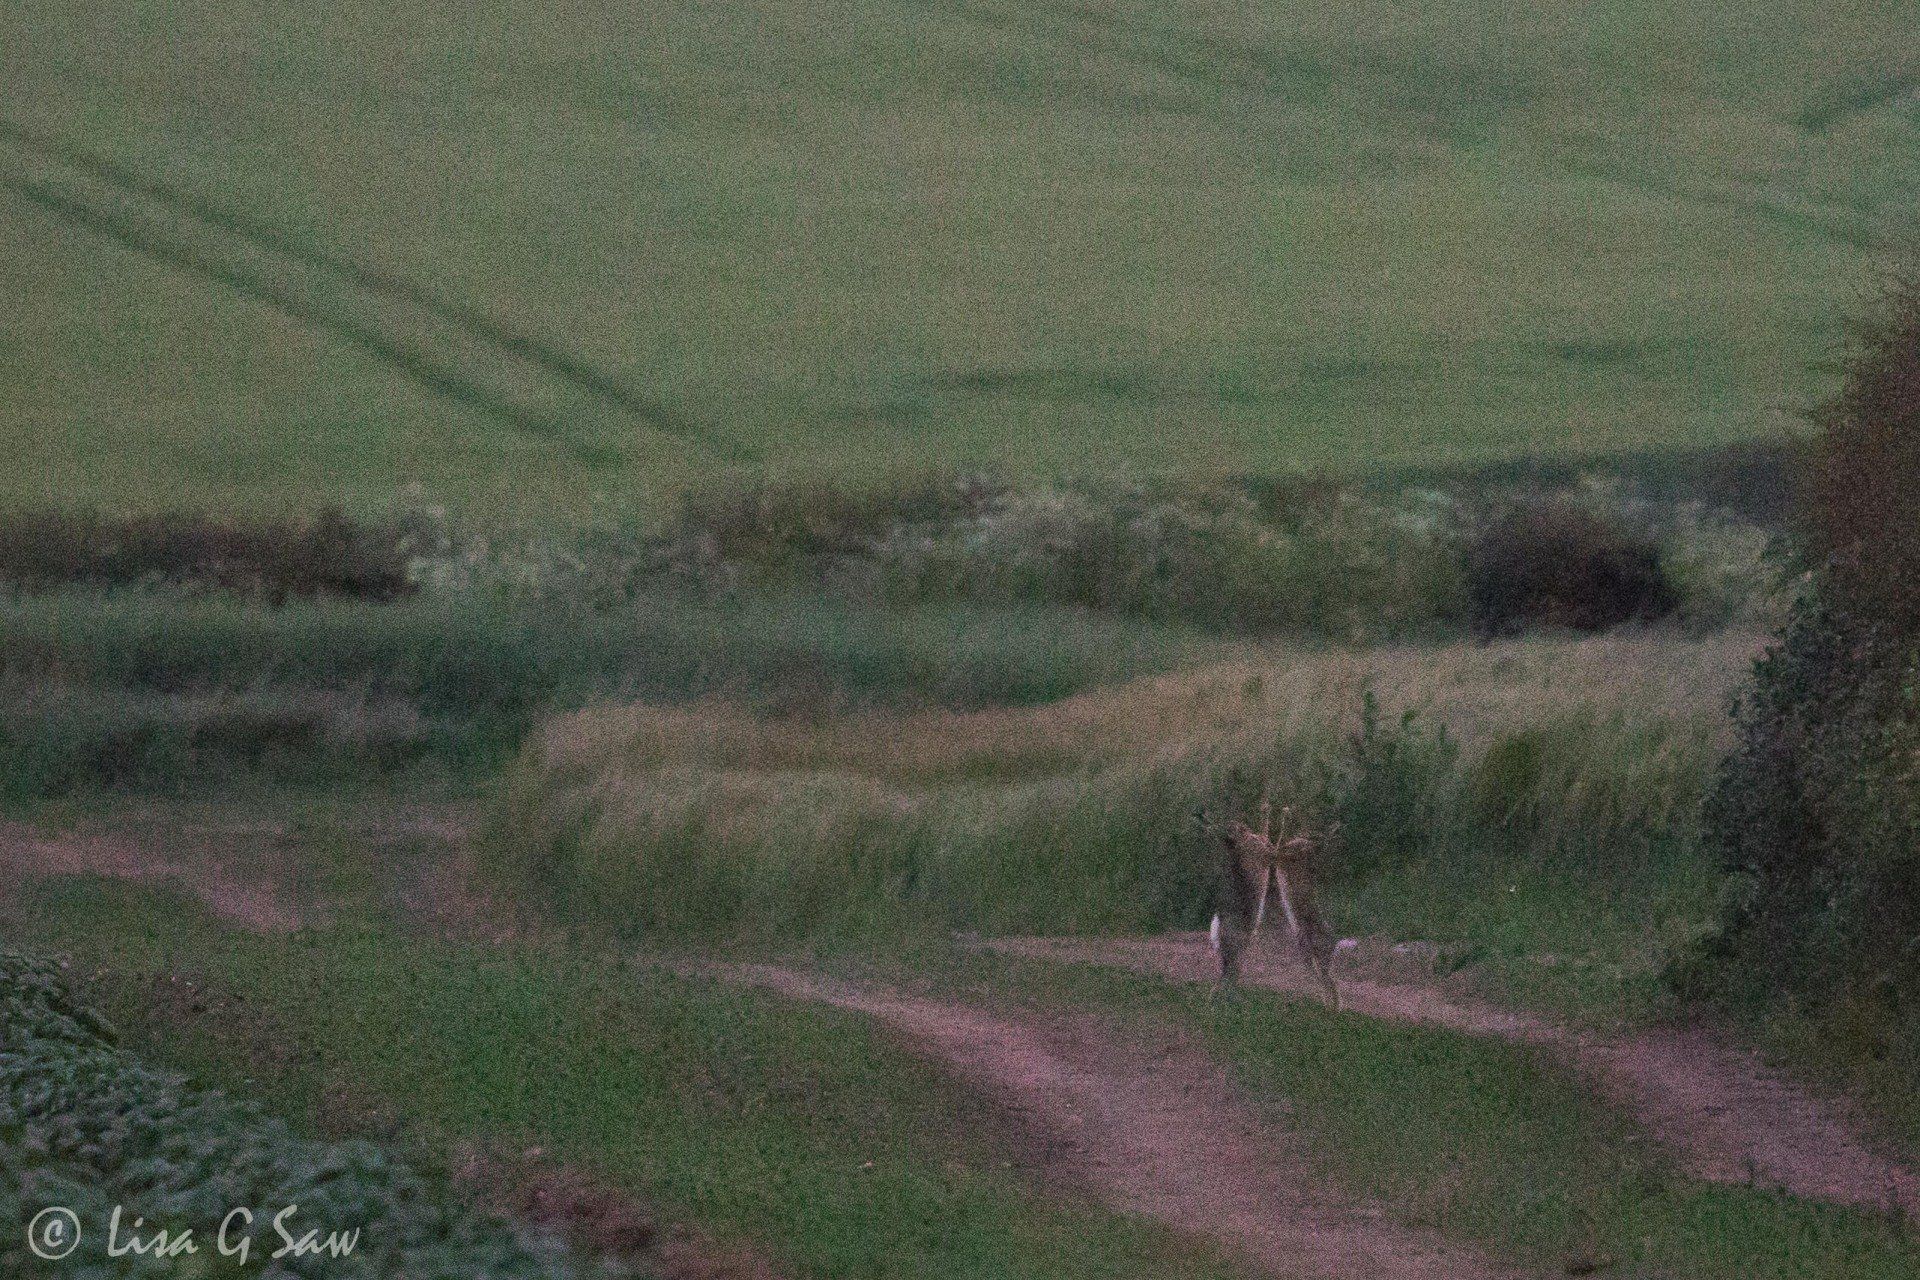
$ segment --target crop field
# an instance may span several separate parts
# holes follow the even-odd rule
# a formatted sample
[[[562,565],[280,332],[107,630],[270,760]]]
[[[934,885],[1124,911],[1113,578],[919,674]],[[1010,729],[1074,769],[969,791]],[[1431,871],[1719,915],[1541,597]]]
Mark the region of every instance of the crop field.
[[[862,472],[916,465],[1279,472],[1687,447],[1768,435],[1816,393],[1842,318],[1904,237],[1920,186],[1920,106],[1911,3],[1575,6],[1354,0],[1321,6],[888,0],[739,0],[496,8],[342,0],[273,11],[210,0],[20,0],[0,14],[0,377],[0,505],[383,506],[408,487],[493,520],[572,520],[638,507],[730,467]]]

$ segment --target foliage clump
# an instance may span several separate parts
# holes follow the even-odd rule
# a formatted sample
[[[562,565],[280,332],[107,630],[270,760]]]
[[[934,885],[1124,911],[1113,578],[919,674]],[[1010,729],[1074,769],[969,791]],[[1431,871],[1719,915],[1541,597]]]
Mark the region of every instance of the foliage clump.
[[[1708,840],[1734,878],[1719,934],[1680,969],[1684,983],[1749,1008],[1786,1009],[1826,1034],[1854,1060],[1877,1062],[1910,1079],[1920,1072],[1920,281],[1899,285],[1883,317],[1861,334],[1842,392],[1815,415],[1820,427],[1804,503],[1804,540],[1816,563],[1807,587],[1736,710],[1739,739],[1706,809]]]
[[[231,593],[280,603],[290,598],[334,597],[387,602],[413,593],[409,564],[415,531],[402,521],[374,524],[356,521],[334,508],[305,519],[232,519],[178,512],[119,517],[47,511],[0,516],[0,581],[33,592],[72,586],[106,587],[153,586]]]
[[[1526,502],[1486,523],[1464,551],[1464,574],[1475,630],[1482,635],[1510,635],[1531,626],[1546,626],[1597,633],[1630,623],[1653,621],[1671,615],[1681,603],[1655,540],[1629,527],[1623,519],[1568,500]]]

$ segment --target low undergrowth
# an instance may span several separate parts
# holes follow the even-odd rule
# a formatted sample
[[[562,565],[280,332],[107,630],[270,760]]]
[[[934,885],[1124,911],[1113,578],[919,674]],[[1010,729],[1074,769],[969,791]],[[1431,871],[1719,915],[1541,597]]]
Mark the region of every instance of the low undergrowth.
[[[1760,525],[1590,476],[1545,504],[1510,486],[1357,485],[1304,478],[1026,483],[919,474],[864,485],[759,481],[700,490],[666,523],[514,537],[481,534],[428,507],[400,506],[387,518],[230,521],[188,514],[113,517],[42,512],[0,515],[0,803],[18,804],[94,790],[166,791],[252,780],[320,787],[419,772],[461,787],[494,772],[541,717],[602,701],[728,698],[766,709],[1025,706],[1204,658],[1263,636],[1322,643],[1434,640],[1546,627],[1592,629],[1675,618],[1694,634],[1771,617],[1783,576]]]
[[[1543,492],[1519,486],[1357,485],[1319,477],[1128,481],[1116,479],[1016,485],[986,477],[916,475],[854,488],[827,482],[758,482],[700,490],[661,528],[605,531],[518,580],[594,599],[618,599],[667,579],[713,594],[772,584],[876,602],[1046,602],[1239,634],[1361,642],[1557,627],[1591,632],[1678,615],[1692,627],[1709,627],[1773,616],[1786,567],[1770,559],[1765,528],[1695,501],[1650,498],[1600,473]]]
[[[1088,686],[1174,665],[1204,645],[1176,630],[1108,621],[1041,608],[884,610],[789,596],[706,601],[667,595],[631,602],[615,612],[569,611],[472,596],[426,596],[393,605],[311,600],[274,608],[243,600],[152,592],[67,592],[0,598],[0,801],[20,802],[103,788],[172,791],[255,777],[278,783],[329,784],[390,777],[403,769],[470,783],[503,764],[538,716],[604,698],[732,696],[761,707],[1024,704],[1055,699]]]
[[[76,587],[162,586],[196,592],[219,592],[280,603],[292,598],[329,596],[388,603],[418,589],[410,571],[416,552],[433,541],[432,526],[417,519],[397,518],[376,523],[353,520],[335,508],[304,519],[230,519],[183,511],[119,517],[51,511],[0,514],[0,584],[35,591]]]

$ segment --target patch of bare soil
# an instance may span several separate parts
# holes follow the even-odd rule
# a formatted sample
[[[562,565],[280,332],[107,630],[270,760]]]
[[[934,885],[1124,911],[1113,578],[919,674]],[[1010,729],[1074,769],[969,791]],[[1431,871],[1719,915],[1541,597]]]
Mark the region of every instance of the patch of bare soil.
[[[38,875],[94,875],[137,882],[172,884],[195,896],[219,917],[255,932],[288,933],[307,923],[306,915],[257,859],[233,859],[229,850],[189,847],[185,837],[163,842],[122,832],[75,831],[51,836],[20,822],[0,821],[0,870],[9,879]],[[240,833],[237,838],[257,849],[261,842],[257,833]],[[258,872],[243,876],[227,869],[242,861]]]
[[[449,844],[444,856],[425,862],[407,889],[407,916],[432,934],[450,939],[498,944],[531,938],[539,932],[525,911],[503,902],[483,889],[470,852],[464,844]]]
[[[665,1280],[777,1280],[778,1272],[764,1259],[748,1250],[721,1244],[682,1226],[661,1226],[647,1208],[626,1193],[578,1169],[551,1158],[541,1147],[530,1148],[510,1155],[469,1146],[459,1150],[453,1171],[456,1180],[498,1213],[554,1234],[586,1253],[638,1267],[643,1274]]]
[[[834,982],[776,966],[718,965],[708,972],[795,998],[855,1010],[885,1022],[1054,1140],[1045,1147],[1056,1167],[1045,1171],[1084,1188],[1115,1209],[1151,1217],[1249,1259],[1272,1274],[1293,1277],[1366,1277],[1381,1280],[1466,1280],[1523,1275],[1431,1233],[1392,1224],[1378,1210],[1341,1201],[1320,1185],[1303,1154],[1257,1120],[1220,1067],[1189,1046],[1155,1046],[1152,1051],[1123,1043],[1089,1019],[1015,1019],[952,1003]]]
[[[1343,1007],[1356,1014],[1441,1027],[1545,1047],[1561,1055],[1670,1150],[1688,1174],[1710,1181],[1776,1187],[1791,1195],[1920,1216],[1920,1175],[1904,1164],[1874,1150],[1838,1104],[1813,1096],[1765,1065],[1754,1051],[1731,1045],[1704,1028],[1680,1028],[1609,1034],[1578,1030],[1536,1015],[1514,1012],[1447,994],[1430,983],[1340,977]],[[1217,971],[1205,935],[1197,933],[1122,940],[1019,938],[981,940],[976,946],[1007,954],[1118,967],[1176,980],[1212,983]],[[1288,962],[1266,955],[1247,958],[1243,975],[1245,983],[1317,1000],[1313,977]]]

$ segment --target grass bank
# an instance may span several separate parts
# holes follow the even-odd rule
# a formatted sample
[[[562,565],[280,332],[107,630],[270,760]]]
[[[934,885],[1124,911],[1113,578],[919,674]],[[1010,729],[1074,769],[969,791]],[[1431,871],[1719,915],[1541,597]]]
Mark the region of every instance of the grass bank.
[[[597,707],[544,726],[508,776],[482,856],[496,881],[558,918],[634,937],[751,945],[954,928],[1009,933],[1121,932],[1204,924],[1216,861],[1190,820],[1195,807],[1249,808],[1264,790],[1346,830],[1329,868],[1342,929],[1437,939],[1499,971],[1551,954],[1581,958],[1545,979],[1545,991],[1580,1004],[1650,1000],[1665,953],[1710,919],[1717,879],[1695,850],[1698,803],[1725,738],[1724,699],[1758,644],[1749,634],[1695,640],[1666,635],[1364,651],[1274,652],[1088,692],[1045,707],[768,717],[728,702]]]

